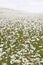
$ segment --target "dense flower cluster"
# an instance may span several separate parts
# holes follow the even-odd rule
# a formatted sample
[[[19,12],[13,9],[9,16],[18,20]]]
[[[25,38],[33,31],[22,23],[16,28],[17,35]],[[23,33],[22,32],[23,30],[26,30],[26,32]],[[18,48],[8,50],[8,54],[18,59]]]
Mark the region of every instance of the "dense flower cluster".
[[[12,18],[12,21],[9,17],[9,19],[5,18],[0,19],[0,65],[43,65],[43,22],[40,22],[42,21],[36,18],[37,19],[30,19],[27,17],[19,17],[14,20]]]

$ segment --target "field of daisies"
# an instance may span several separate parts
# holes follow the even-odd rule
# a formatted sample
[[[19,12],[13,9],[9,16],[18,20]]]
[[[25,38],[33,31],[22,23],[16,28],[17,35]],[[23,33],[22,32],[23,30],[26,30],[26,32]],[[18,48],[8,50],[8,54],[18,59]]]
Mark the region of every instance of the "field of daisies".
[[[13,16],[11,12],[4,12],[0,11],[0,65],[43,65],[43,17],[39,16],[35,15],[37,16],[25,16],[27,15],[23,16],[17,16],[16,18],[17,13],[16,16],[14,13]]]

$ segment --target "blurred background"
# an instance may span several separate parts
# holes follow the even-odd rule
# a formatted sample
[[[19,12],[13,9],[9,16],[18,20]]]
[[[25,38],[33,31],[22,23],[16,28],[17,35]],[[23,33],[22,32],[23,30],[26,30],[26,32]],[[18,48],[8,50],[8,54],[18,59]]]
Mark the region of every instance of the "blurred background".
[[[23,10],[27,12],[43,12],[43,0],[0,0],[0,8],[8,8],[18,10]]]

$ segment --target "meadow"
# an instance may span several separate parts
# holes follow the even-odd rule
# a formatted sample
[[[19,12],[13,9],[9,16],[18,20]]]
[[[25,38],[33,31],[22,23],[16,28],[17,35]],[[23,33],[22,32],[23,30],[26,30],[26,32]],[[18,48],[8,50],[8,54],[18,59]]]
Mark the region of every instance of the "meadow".
[[[14,16],[8,15],[8,13],[5,14],[4,12],[4,14],[0,12],[0,65],[43,65],[43,17],[42,19],[40,15],[40,18],[39,15],[28,17],[30,16],[18,16],[16,17],[13,15]]]

